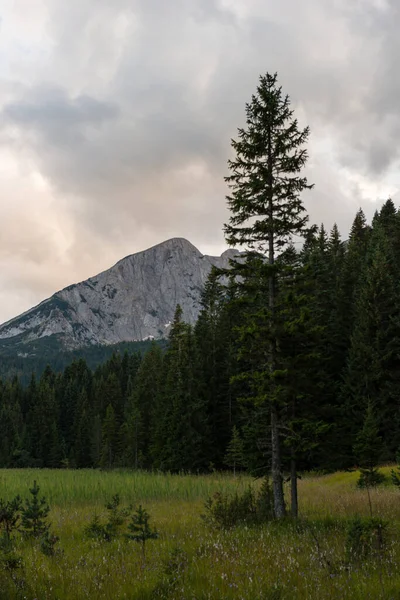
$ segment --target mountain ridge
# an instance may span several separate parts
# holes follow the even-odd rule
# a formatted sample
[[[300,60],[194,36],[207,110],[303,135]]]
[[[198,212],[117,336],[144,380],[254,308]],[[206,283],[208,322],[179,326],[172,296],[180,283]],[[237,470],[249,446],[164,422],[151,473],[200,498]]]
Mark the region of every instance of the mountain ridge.
[[[228,269],[230,260],[239,252],[229,248],[218,257],[204,255],[190,242],[184,238],[174,237],[146,249],[122,258],[110,268],[81,282],[67,286],[30,309],[0,325],[0,343],[19,348],[45,337],[56,336],[61,346],[68,349],[74,349],[92,344],[113,344],[121,342],[163,338],[167,336],[177,303],[182,306],[184,319],[193,325],[199,313],[201,292],[212,266]]]

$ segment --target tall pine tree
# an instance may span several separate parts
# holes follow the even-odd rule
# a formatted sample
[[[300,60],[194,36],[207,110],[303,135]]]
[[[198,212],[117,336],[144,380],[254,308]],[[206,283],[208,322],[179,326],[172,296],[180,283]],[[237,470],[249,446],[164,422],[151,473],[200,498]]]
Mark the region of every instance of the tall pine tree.
[[[276,260],[278,254],[295,237],[304,235],[308,219],[300,196],[302,191],[311,187],[300,173],[307,160],[307,152],[304,146],[309,136],[309,128],[300,129],[291,109],[289,97],[284,95],[277,83],[277,74],[261,76],[257,92],[246,107],[247,128],[238,130],[238,141],[232,140],[232,146],[236,156],[229,163],[231,174],[226,180],[232,191],[227,198],[229,208],[232,214],[225,230],[227,242],[234,247],[238,244],[261,254],[266,260],[252,262],[269,282],[261,312],[254,316],[254,323],[259,322],[260,316],[265,319],[268,331],[266,351],[260,351],[260,363],[257,370],[248,375],[252,380],[252,387],[255,400],[268,403],[270,412],[271,444],[271,466],[275,513],[278,518],[285,516],[285,506],[283,488],[279,418],[280,406],[279,388],[274,382],[278,367],[278,334],[275,310],[279,267]]]

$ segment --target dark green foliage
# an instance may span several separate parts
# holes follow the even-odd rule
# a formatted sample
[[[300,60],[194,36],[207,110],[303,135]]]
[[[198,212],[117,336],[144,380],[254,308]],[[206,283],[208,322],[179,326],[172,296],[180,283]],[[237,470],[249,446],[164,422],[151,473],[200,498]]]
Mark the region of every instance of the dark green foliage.
[[[16,597],[28,597],[29,590],[24,577],[21,577],[21,572],[23,573],[24,566],[22,557],[16,553],[12,546],[0,547],[0,598],[3,600]]]
[[[349,562],[365,560],[374,554],[381,554],[384,549],[386,544],[387,530],[388,524],[380,518],[367,518],[355,517],[350,523],[348,528],[346,542],[346,557]]]
[[[164,471],[205,472],[239,466],[259,478],[275,468],[277,490],[285,477],[296,493],[297,472],[318,468],[325,471],[354,467],[371,470],[365,482],[376,483],[375,472],[381,462],[393,461],[400,446],[400,217],[392,201],[387,201],[369,226],[362,211],[358,211],[347,242],[341,241],[336,225],[328,235],[323,225],[305,230],[305,243],[281,246],[279,240],[286,239],[280,211],[286,198],[274,194],[277,221],[276,251],[272,265],[269,262],[269,247],[262,248],[259,228],[254,230],[254,252],[243,252],[228,275],[214,270],[210,273],[201,300],[200,316],[194,328],[184,322],[179,306],[169,340],[162,348],[157,342],[132,347],[136,350],[131,354],[116,351],[92,372],[93,363],[77,356],[60,374],[55,367],[41,366],[42,375],[23,379],[24,386],[16,377],[0,382],[0,467],[110,468],[160,469]],[[237,169],[244,177],[228,182],[240,186],[231,191],[235,203],[248,185],[262,184],[262,154],[252,155],[250,136],[237,142],[244,152],[242,165]],[[373,444],[374,467],[363,466],[358,447],[369,401],[374,402],[375,436],[380,439],[378,450]],[[271,100],[263,86],[248,109],[263,126],[261,104]],[[229,231],[240,242],[247,225],[234,221]],[[241,168],[254,163],[256,177],[247,181]],[[51,340],[43,340],[44,356],[49,357],[54,350]],[[250,125],[244,137],[252,135],[268,138],[266,129],[252,132]],[[263,200],[255,193],[254,216],[262,221],[264,217],[256,214]],[[298,214],[300,229],[304,229],[306,213]],[[270,223],[264,222],[267,239]],[[142,356],[137,351],[140,348],[149,350]],[[245,216],[238,207],[237,219]],[[273,290],[273,308],[268,301]],[[298,501],[293,493],[291,505]]]
[[[163,361],[163,390],[155,411],[154,436],[152,445],[150,449],[154,466],[163,470],[176,472],[181,470],[188,471],[205,470],[207,464],[204,442],[208,434],[207,412],[204,399],[199,392],[199,380],[197,375],[198,355],[198,350],[192,328],[182,320],[182,309],[178,304],[170,333],[169,345]]]
[[[236,157],[228,163],[231,173],[226,179],[231,191],[227,199],[231,214],[229,222],[224,228],[227,242],[231,245],[240,245],[251,251],[242,265],[234,265],[234,270],[243,280],[242,290],[247,300],[245,325],[241,328],[240,343],[240,354],[247,362],[239,377],[248,384],[248,396],[255,403],[266,403],[270,410],[271,466],[276,515],[282,518],[285,514],[282,474],[281,438],[281,411],[285,406],[287,398],[284,379],[286,366],[280,359],[280,341],[281,329],[279,287],[281,277],[288,279],[294,268],[280,260],[279,254],[298,237],[306,236],[308,219],[301,197],[301,192],[312,187],[300,173],[307,162],[307,151],[304,147],[309,135],[309,129],[300,130],[291,108],[289,97],[284,95],[277,82],[277,75],[268,73],[260,78],[256,93],[246,107],[246,129],[238,129],[238,140],[231,141]]]
[[[106,531],[105,524],[101,522],[99,515],[94,515],[91,520],[89,524],[84,528],[84,535],[90,539],[96,539],[108,541],[111,541],[111,539]]]
[[[4,570],[13,573],[23,567],[23,561],[21,556],[11,549],[6,550],[0,549],[0,570]]]
[[[244,466],[244,459],[243,442],[240,436],[239,431],[235,425],[232,430],[232,436],[230,441],[228,445],[225,457],[225,464],[233,469],[234,475],[236,472],[236,468]]]
[[[366,261],[356,298],[354,327],[352,335],[347,369],[345,373],[343,392],[348,419],[347,432],[348,439],[356,435],[361,427],[369,398],[373,400],[376,412],[376,417],[379,431],[385,434],[385,445],[380,452],[385,451],[383,458],[392,461],[400,443],[398,421],[398,402],[400,387],[398,360],[400,349],[399,325],[400,321],[399,280],[393,245],[384,228],[378,219],[371,234]]]
[[[120,498],[118,494],[114,494],[110,502],[105,503],[105,507],[108,511],[107,516],[108,517],[106,523],[102,522],[99,516],[95,514],[92,518],[89,524],[85,527],[84,532],[86,536],[91,539],[96,539],[109,542],[118,537],[122,532],[133,507],[129,506],[124,508],[120,506],[121,504]]]
[[[18,496],[10,501],[6,501],[0,498],[0,520],[1,540],[1,544],[5,547],[9,546],[12,538],[12,534],[18,529],[20,520],[20,512],[22,503],[21,498]]]
[[[250,486],[243,494],[228,495],[218,492],[208,499],[204,505],[205,513],[202,517],[205,522],[214,528],[221,529],[227,529],[242,524],[252,524],[265,522],[274,519],[274,499],[271,484],[266,477],[259,492],[257,495]]]
[[[229,285],[228,289],[222,285],[219,272],[213,268],[206,283],[201,300],[201,311],[195,327],[195,338],[197,349],[197,376],[199,380],[198,393],[203,402],[207,416],[207,429],[203,435],[208,434],[204,444],[207,454],[204,461],[216,468],[222,468],[225,464],[225,454],[227,446],[231,438],[232,426],[236,423],[238,416],[238,409],[236,395],[230,381],[235,372],[237,364],[236,357],[237,352],[235,327],[239,325],[240,317],[235,307],[233,286]]]
[[[131,506],[123,508],[120,505],[120,498],[118,494],[115,494],[112,498],[110,502],[105,505],[108,512],[108,520],[105,526],[105,530],[109,539],[111,539],[118,536],[125,524],[127,519],[131,512],[132,508]]]
[[[400,489],[400,453],[398,450],[396,457],[397,462],[397,466],[396,469],[392,469],[391,472],[391,480],[394,485],[399,489]]]
[[[174,547],[169,554],[168,558],[163,563],[162,579],[155,587],[152,594],[152,598],[161,598],[166,599],[176,597],[176,593],[180,584],[183,583],[186,570],[189,563],[189,559],[187,553],[182,549],[178,547]]]
[[[271,521],[274,517],[274,504],[273,493],[270,480],[268,477],[265,477],[260,488],[256,501],[256,509],[257,519],[260,523]]]
[[[61,551],[59,548],[56,548],[56,544],[59,542],[59,537],[53,534],[48,531],[46,531],[41,538],[40,543],[40,548],[42,553],[47,556],[52,556],[59,555]]]
[[[47,521],[50,509],[45,497],[39,498],[39,493],[40,489],[35,480],[33,486],[30,490],[31,498],[26,499],[25,504],[22,508],[21,513],[21,529],[24,535],[28,537],[32,537],[37,539],[49,535],[49,531],[50,525]]]
[[[140,504],[133,514],[132,513],[131,519],[128,525],[128,533],[126,534],[126,538],[142,544],[142,553],[144,559],[145,557],[145,546],[147,541],[151,539],[158,539],[158,532],[154,529],[152,529],[149,523],[150,516],[144,508]]]
[[[358,483],[359,487],[374,487],[382,483],[385,479],[384,475],[378,471],[377,467],[382,451],[382,440],[379,434],[376,420],[371,401],[368,404],[363,427],[356,437],[356,441],[354,447],[354,452],[359,464],[361,473]]]
[[[83,359],[91,370],[95,370],[110,359],[113,354],[118,353],[122,355],[126,352],[130,354],[146,353],[151,346],[152,341],[123,342],[112,345],[92,345],[71,351],[63,350],[58,336],[54,335],[31,342],[24,342],[23,345],[19,345],[20,340],[16,338],[5,339],[0,341],[0,376],[11,379],[16,375],[25,386],[29,383],[33,371],[39,378],[48,364],[57,372],[62,372],[74,361]],[[158,344],[163,348],[166,344],[164,340],[159,340]],[[22,352],[28,356],[21,357],[17,354]]]
[[[213,527],[227,529],[242,523],[252,522],[255,520],[256,508],[256,504],[254,494],[251,488],[250,488],[240,496],[236,493],[233,497],[218,492],[207,500],[204,506],[206,512],[203,516],[204,521]]]
[[[26,500],[25,505],[22,504],[22,499],[18,496],[10,501],[5,501],[0,498],[0,529],[1,533],[0,542],[0,576],[1,574],[1,569],[9,573],[13,582],[17,585],[21,584],[25,590],[25,584],[24,580],[17,577],[16,572],[23,567],[22,558],[15,553],[12,533],[18,530],[22,532],[24,538],[32,538],[40,541],[40,548],[42,552],[48,556],[53,556],[61,551],[55,549],[55,545],[59,541],[58,537],[50,533],[49,529],[49,525],[46,521],[49,511],[45,498],[39,499],[39,488],[34,480],[33,488],[29,489],[33,498]],[[4,584],[0,578],[0,585]]]
[[[164,573],[168,579],[169,585],[176,584],[183,578],[183,575],[188,565],[189,561],[187,553],[179,547],[174,547],[170,553],[168,558],[164,561]]]
[[[396,470],[392,469],[391,472],[391,478],[392,482],[396,487],[400,488],[400,470],[398,466]]]
[[[382,484],[386,481],[385,475],[377,468],[371,468],[367,469],[360,469],[361,473],[357,483],[357,486],[361,488],[367,488],[376,487]]]
[[[163,356],[160,346],[154,342],[138,367],[134,380],[131,384],[125,408],[125,421],[122,434],[123,438],[123,464],[137,469],[151,466],[151,439],[158,429],[159,423],[163,412],[162,408],[161,391],[163,372]]]
[[[114,409],[111,403],[107,407],[106,413],[102,428],[101,455],[100,465],[104,468],[110,468],[117,466],[118,450],[118,428]]]

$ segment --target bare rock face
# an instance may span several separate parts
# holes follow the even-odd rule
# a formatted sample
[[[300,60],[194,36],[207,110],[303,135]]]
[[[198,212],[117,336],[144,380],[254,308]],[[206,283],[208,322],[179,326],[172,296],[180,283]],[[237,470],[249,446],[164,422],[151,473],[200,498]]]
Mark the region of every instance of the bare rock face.
[[[181,304],[184,320],[193,324],[197,319],[200,308],[200,295],[213,265],[223,268],[229,268],[229,260],[239,253],[234,250],[228,250],[219,257],[204,256],[191,243],[182,238],[174,238],[148,249],[124,258],[108,270],[79,284],[69,286],[30,310],[0,326],[0,341],[14,338],[19,343],[30,342],[48,336],[57,336],[65,348],[77,348],[91,344],[112,344],[124,341],[144,340],[151,338],[157,339],[167,336],[177,303]]]

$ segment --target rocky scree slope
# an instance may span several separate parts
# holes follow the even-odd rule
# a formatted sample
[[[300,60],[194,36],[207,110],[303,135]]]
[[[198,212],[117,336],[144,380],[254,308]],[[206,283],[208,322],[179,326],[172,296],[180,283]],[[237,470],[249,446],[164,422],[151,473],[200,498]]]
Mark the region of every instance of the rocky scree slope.
[[[26,312],[0,326],[0,343],[19,348],[23,353],[23,347],[32,342],[53,336],[64,349],[73,349],[93,344],[114,344],[119,342],[162,338],[166,337],[178,302],[182,307],[184,320],[193,324],[197,319],[200,308],[200,294],[213,265],[223,268],[229,267],[229,260],[239,254],[235,249],[228,250],[219,257],[204,256],[190,242],[181,238],[173,238],[149,249],[124,258],[108,270],[77,284],[68,287]]]

